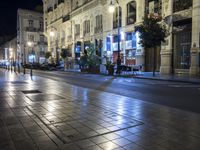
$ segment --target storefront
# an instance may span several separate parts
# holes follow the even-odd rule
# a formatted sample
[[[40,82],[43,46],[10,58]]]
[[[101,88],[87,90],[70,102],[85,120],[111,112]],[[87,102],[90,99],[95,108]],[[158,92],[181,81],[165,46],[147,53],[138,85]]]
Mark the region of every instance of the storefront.
[[[173,45],[174,46],[173,51],[173,69],[175,73],[182,71],[189,71],[191,63],[190,65],[191,55],[190,56],[191,47],[191,41],[192,27],[192,23],[191,18],[190,20],[186,20],[179,22],[175,22],[174,25]]]
[[[136,33],[134,32],[127,32],[126,35],[126,44],[125,49],[126,47],[125,51],[126,55],[125,53],[125,64],[128,65],[135,65],[136,63],[136,44],[137,46],[136,41]]]

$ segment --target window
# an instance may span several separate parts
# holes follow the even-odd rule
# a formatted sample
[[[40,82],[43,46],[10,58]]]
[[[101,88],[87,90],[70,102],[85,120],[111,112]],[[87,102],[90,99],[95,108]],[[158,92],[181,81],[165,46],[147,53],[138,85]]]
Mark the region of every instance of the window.
[[[113,38],[113,43],[118,43],[118,35],[115,35]],[[119,40],[120,40],[120,39],[119,38]]]
[[[40,20],[39,25],[40,29],[43,29],[43,22],[41,21]]]
[[[132,24],[136,22],[136,2],[134,1],[132,1],[128,3],[127,6],[127,25]]]
[[[174,0],[173,7],[174,10],[172,11],[177,12],[182,10],[189,9],[191,6],[192,8],[192,0]]]
[[[34,35],[30,34],[28,36],[28,41],[33,42],[34,40]]]
[[[102,15],[97,15],[96,18],[96,27],[98,28],[102,28]]]
[[[114,29],[118,27],[118,18],[119,20],[119,27],[121,27],[122,18],[121,20],[122,16],[122,11],[121,7],[117,7],[116,6],[115,11],[113,14],[113,29]],[[119,19],[118,16],[118,8],[119,10]]]
[[[44,35],[40,35],[40,42],[44,42]]]
[[[76,24],[75,27],[75,36],[79,36],[80,34],[80,24]]]
[[[33,27],[33,20],[29,20],[28,23],[29,23],[29,27]]]
[[[103,25],[102,20],[102,15],[97,15],[96,18],[96,22],[95,33],[99,33],[102,32],[103,27],[102,23]]]
[[[84,35],[90,33],[90,20],[86,20],[85,22],[84,20]]]
[[[146,0],[146,12],[147,14],[152,13],[157,13],[161,15],[162,13],[162,0]]]
[[[128,32],[127,34],[126,32],[126,41],[131,41],[132,39],[132,32]]]

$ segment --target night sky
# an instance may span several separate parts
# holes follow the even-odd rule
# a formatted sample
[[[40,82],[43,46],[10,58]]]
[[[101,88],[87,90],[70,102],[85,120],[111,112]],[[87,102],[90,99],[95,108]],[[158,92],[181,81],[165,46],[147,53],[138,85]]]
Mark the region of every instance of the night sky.
[[[0,19],[1,17],[0,26],[0,35],[7,35],[16,34],[16,26],[17,14],[17,10],[18,8],[33,9],[38,5],[42,5],[42,0],[1,0],[0,5]]]

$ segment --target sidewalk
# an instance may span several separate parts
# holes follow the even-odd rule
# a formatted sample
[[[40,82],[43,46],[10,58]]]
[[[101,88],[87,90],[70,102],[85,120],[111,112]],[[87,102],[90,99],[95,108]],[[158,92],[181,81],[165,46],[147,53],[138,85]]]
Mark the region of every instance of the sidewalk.
[[[154,77],[152,72],[135,72],[137,73],[133,75],[127,74],[123,74],[119,76],[122,77],[128,77],[133,78],[146,79],[166,81],[178,82],[189,83],[196,84],[200,84],[200,77],[191,77],[187,75],[182,74],[170,75],[160,75],[160,73],[156,72],[155,76]],[[81,74],[80,70],[74,70],[73,69],[64,71],[65,72],[72,72]],[[87,73],[82,73],[85,74]],[[104,75],[103,73],[102,75]]]
[[[18,75],[13,72],[0,69],[0,150],[198,150],[200,146],[200,115],[193,113],[146,102],[140,100],[111,93],[81,87],[40,77],[34,76],[32,80],[28,76]]]
[[[200,84],[200,77],[191,77],[187,75],[178,74],[176,75],[161,75],[158,73],[157,72],[155,76],[154,77],[152,72],[143,72],[139,74],[138,74],[135,76],[133,77],[143,79],[159,80],[170,81],[177,82],[192,83],[196,84]]]

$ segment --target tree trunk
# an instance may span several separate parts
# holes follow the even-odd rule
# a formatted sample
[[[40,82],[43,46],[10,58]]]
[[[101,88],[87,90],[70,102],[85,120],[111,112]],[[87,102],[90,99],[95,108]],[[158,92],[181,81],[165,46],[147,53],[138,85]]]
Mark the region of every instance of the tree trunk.
[[[155,77],[156,65],[156,47],[154,47],[153,50],[153,77]]]
[[[66,71],[66,57],[64,60],[64,71]]]

